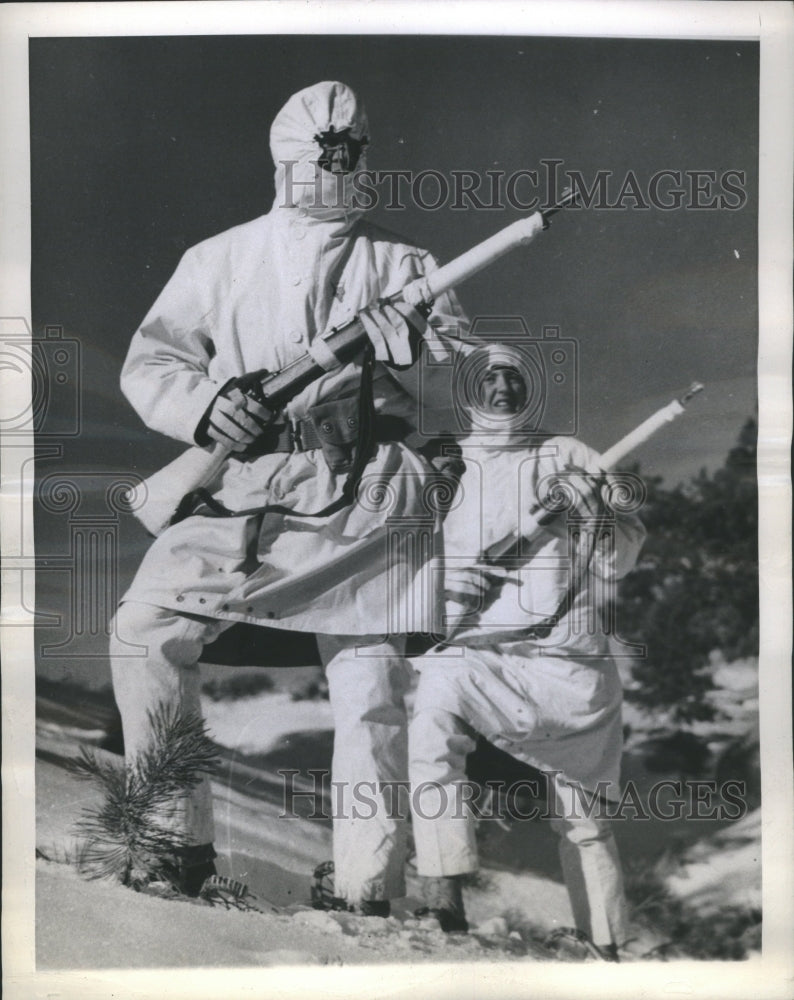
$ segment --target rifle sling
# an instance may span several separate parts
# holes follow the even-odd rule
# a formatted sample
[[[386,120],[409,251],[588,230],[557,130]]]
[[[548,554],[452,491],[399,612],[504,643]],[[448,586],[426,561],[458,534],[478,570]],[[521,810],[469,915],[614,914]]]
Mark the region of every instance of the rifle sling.
[[[296,517],[328,517],[354,502],[355,493],[366,465],[370,459],[375,441],[373,387],[374,349],[368,345],[363,354],[359,398],[359,435],[356,445],[353,462],[339,496],[317,512],[301,512],[280,504],[270,504],[233,511],[218,500],[204,487],[188,492],[181,500],[170,522],[173,525],[195,514],[202,516],[220,518],[243,517],[271,514],[278,514]]]
[[[510,641],[533,640],[545,640],[570,612],[577,597],[581,590],[585,576],[589,570],[594,556],[594,545],[588,555],[586,560],[578,562],[578,569],[573,573],[565,593],[554,613],[538,623],[515,631],[511,634]],[[436,645],[438,650],[452,647],[457,643],[454,635]],[[505,553],[501,558],[505,558],[509,553]]]

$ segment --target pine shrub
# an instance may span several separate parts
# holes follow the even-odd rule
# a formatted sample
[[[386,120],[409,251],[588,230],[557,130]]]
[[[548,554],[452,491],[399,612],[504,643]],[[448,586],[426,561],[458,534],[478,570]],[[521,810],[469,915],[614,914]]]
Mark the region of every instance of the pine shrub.
[[[83,747],[72,763],[74,773],[99,785],[104,797],[99,805],[86,807],[78,824],[78,832],[83,839],[77,863],[81,873],[92,879],[112,879],[137,889],[150,882],[168,878],[178,864],[178,852],[187,845],[184,835],[170,827],[169,820],[177,802],[217,768],[219,757],[202,718],[162,702],[149,716],[152,737],[150,745],[127,764]]]

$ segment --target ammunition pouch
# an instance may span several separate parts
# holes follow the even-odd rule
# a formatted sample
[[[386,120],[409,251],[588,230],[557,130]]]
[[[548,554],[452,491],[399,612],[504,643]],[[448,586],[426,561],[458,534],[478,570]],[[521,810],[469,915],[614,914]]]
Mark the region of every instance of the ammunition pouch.
[[[357,444],[361,433],[360,424],[362,420],[360,394],[357,392],[352,395],[318,404],[308,410],[309,421],[301,422],[301,432],[300,447],[305,450],[310,447],[318,447],[322,449],[324,460],[333,473],[348,472],[353,466]]]

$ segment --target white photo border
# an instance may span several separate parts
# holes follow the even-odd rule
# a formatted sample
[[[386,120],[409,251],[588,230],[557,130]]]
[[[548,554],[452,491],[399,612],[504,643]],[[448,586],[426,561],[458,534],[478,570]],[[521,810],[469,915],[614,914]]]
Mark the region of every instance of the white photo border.
[[[520,3],[465,0],[373,3],[338,0],[256,2],[75,3],[18,3],[0,7],[0,91],[3,95],[0,158],[2,185],[0,205],[0,316],[31,317],[28,56],[28,37],[137,35],[290,34],[505,34],[760,40],[759,352],[758,357],[761,629],[760,696],[763,799],[763,956],[743,963],[681,962],[649,965],[610,967],[508,963],[501,965],[415,965],[287,969],[36,972],[34,952],[34,702],[33,629],[3,628],[3,973],[7,997],[161,997],[278,996],[401,997],[411,995],[501,997],[621,997],[682,995],[693,998],[791,997],[794,878],[792,874],[791,651],[791,498],[790,494],[792,197],[794,117],[794,13],[790,5],[771,2],[702,3],[576,2]],[[22,577],[13,555],[32,550],[32,538],[20,548],[16,497],[32,502],[32,483],[17,481],[33,443],[16,435],[13,446],[3,443],[2,550],[5,554],[3,623],[20,625],[33,605],[32,572],[25,574],[25,595],[14,593],[13,581]],[[1,372],[0,406],[19,413],[30,387],[14,373]]]

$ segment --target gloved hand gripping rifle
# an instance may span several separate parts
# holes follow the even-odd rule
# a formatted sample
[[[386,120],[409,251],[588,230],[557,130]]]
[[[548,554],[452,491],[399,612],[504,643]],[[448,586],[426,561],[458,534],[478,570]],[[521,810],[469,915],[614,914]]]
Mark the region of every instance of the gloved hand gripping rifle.
[[[460,284],[516,247],[529,244],[538,233],[548,228],[550,216],[574,203],[575,195],[566,190],[557,204],[508,226],[432,273],[415,280],[384,301],[393,305],[410,322],[412,310],[428,312],[436,297]],[[321,375],[352,360],[369,340],[359,316],[354,317],[316,339],[308,352],[274,373],[263,371],[247,374],[236,385],[275,413]],[[209,448],[193,447],[143,482],[140,496],[135,489],[129,499],[132,511],[151,534],[158,535],[168,526],[184,495],[210,482],[229,458],[230,448],[218,442]]]
[[[599,456],[593,466],[584,471],[596,480],[605,480],[606,474],[638,447],[649,439],[661,429],[684,413],[687,403],[705,387],[701,382],[693,382],[683,394],[655,412]],[[502,560],[520,557],[525,546],[550,523],[563,515],[538,502],[528,513],[522,524],[503,538],[489,546],[475,563],[473,568],[487,572]],[[475,622],[481,609],[477,607],[469,607],[453,593],[447,592],[444,625],[448,636],[438,648],[450,647],[465,629],[467,619]]]

